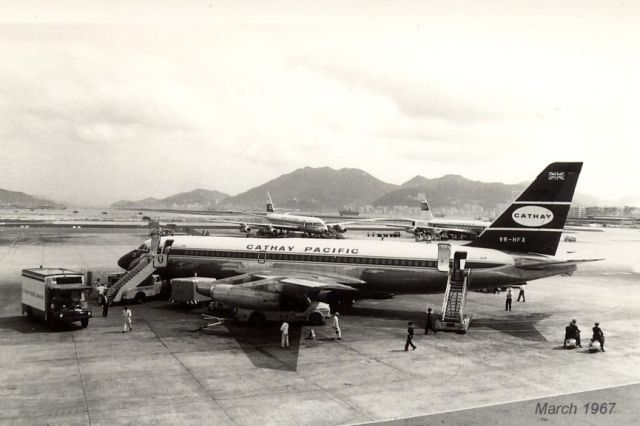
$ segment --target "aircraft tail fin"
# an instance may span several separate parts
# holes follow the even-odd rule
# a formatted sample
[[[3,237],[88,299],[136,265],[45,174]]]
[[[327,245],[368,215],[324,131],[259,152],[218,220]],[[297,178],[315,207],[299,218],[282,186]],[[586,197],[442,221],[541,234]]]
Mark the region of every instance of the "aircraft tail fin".
[[[487,228],[474,240],[467,245],[474,247],[490,248],[499,250],[523,253],[535,253],[549,255],[555,255],[567,217],[583,162],[558,162],[548,165],[511,205]]]
[[[267,194],[267,198],[266,211],[269,213],[273,213],[274,211],[273,204],[270,193],[268,191]]]
[[[433,219],[433,215],[432,214],[428,203],[426,199],[424,199],[420,204],[420,206],[421,212],[424,217],[429,220]]]

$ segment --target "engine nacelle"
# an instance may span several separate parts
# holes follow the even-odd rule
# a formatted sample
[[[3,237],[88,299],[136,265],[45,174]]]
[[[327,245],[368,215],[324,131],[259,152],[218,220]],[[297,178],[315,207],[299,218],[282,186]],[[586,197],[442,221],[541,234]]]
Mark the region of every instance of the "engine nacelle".
[[[338,233],[344,233],[348,230],[343,225],[339,224],[335,224],[334,226],[333,224],[333,230]]]
[[[413,226],[412,227],[408,227],[404,230],[408,233],[415,235],[418,229],[417,227]]]
[[[243,223],[242,223],[239,228],[241,232],[248,233],[250,233],[252,229],[251,227]]]
[[[198,293],[209,296],[215,302],[219,302],[229,306],[240,308],[262,310],[278,310],[280,307],[280,294],[274,292],[258,290],[230,284],[214,284],[210,286],[206,295],[207,289],[203,286],[197,286]]]

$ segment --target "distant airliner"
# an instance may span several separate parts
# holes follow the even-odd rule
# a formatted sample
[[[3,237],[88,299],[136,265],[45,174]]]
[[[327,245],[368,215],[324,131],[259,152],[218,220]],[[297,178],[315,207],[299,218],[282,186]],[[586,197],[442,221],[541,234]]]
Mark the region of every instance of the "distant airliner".
[[[343,240],[294,238],[282,239],[182,236],[155,239],[147,240],[141,247],[122,256],[117,264],[130,271],[131,277],[140,272],[151,274],[156,270],[164,279],[194,276],[214,277],[220,280],[198,292],[210,293],[215,300],[217,295],[224,295],[224,302],[239,305],[248,300],[258,303],[262,295],[277,293],[281,296],[305,294],[316,300],[352,299],[355,293],[374,291],[396,293],[443,293],[447,286],[448,274],[438,267],[439,247],[412,242],[368,240]],[[548,165],[525,191],[476,239],[465,245],[452,246],[451,252],[467,252],[466,267],[473,271],[468,288],[487,288],[520,284],[527,281],[574,272],[577,264],[596,259],[562,259],[555,256],[582,166],[581,162],[559,162]]]
[[[331,223],[327,224],[323,219],[316,217],[296,215],[287,213],[275,213],[274,206],[270,193],[267,192],[266,214],[244,213],[246,214],[263,217],[270,223],[262,223],[232,222],[240,224],[240,230],[248,234],[254,229],[258,229],[263,234],[274,236],[287,231],[295,231],[302,232],[308,235],[322,235],[324,236],[341,234],[347,231],[345,225],[352,222]]]
[[[418,238],[428,235],[433,238],[442,239],[448,239],[448,237],[453,237],[457,239],[472,240],[482,233],[485,229],[491,225],[491,222],[472,220],[459,220],[433,217],[427,200],[423,200],[420,204],[424,218],[397,218],[377,219],[381,221],[409,222],[410,226],[399,225],[386,223],[387,226],[404,228],[406,232],[413,234]]]

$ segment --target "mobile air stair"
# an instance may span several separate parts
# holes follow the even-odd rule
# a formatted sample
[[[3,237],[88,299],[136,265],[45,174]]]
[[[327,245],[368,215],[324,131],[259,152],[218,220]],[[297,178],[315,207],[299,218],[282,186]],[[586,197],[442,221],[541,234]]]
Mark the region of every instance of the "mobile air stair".
[[[462,334],[466,333],[473,315],[464,313],[464,308],[466,300],[468,286],[471,276],[471,270],[464,268],[467,252],[456,252],[454,255],[453,269],[449,271],[447,285],[442,305],[441,316],[437,319],[435,325],[436,329],[446,331],[454,331]]]
[[[151,234],[151,246],[148,253],[142,255],[137,265],[123,276],[107,290],[107,298],[109,304],[121,302],[123,296],[127,290],[132,289],[138,286],[150,276],[159,268],[165,267],[167,263],[168,245],[163,252],[159,252],[159,247],[160,241],[158,229],[154,229]]]

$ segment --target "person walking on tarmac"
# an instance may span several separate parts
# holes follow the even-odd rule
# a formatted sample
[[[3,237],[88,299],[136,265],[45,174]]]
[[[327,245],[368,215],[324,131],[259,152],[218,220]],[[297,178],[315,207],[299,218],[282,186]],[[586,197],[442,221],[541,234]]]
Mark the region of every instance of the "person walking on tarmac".
[[[128,331],[132,331],[132,313],[130,309],[126,306],[124,307],[123,308],[123,318],[124,322],[123,333],[127,332]]]
[[[592,329],[593,332],[592,341],[598,341],[600,344],[602,353],[603,352],[605,352],[604,345],[605,340],[603,332],[599,326],[599,322],[596,322],[594,327]]]
[[[341,329],[339,323],[338,314],[339,316],[338,312],[334,312],[332,318],[332,324],[335,334],[336,335],[338,340],[342,340],[341,333]]]
[[[413,344],[412,340],[414,336],[414,327],[412,322],[408,322],[407,335],[407,337],[404,350],[408,352],[408,347],[411,346],[413,351],[417,347]]]
[[[506,296],[505,307],[505,311],[511,311],[512,301],[512,292],[510,287],[507,291]]]
[[[435,335],[436,333],[437,335],[437,331],[434,325],[434,324],[432,316],[432,309],[428,307],[427,312],[427,316],[425,328],[425,333],[423,334],[428,335],[429,333],[429,329],[431,329]]]
[[[526,302],[525,297],[525,292],[523,287],[520,287],[519,290],[519,294],[517,299],[518,303],[522,297],[522,302],[524,303]]]
[[[96,282],[96,288],[97,292],[98,302],[100,305],[104,304],[105,300],[105,295],[106,287],[101,283],[99,277]]]
[[[109,306],[109,301],[107,297],[105,296],[103,300],[102,309],[102,317],[105,318],[108,316]]]
[[[281,348],[289,347],[289,325],[287,321],[284,321],[281,326],[280,328],[281,334]]]

